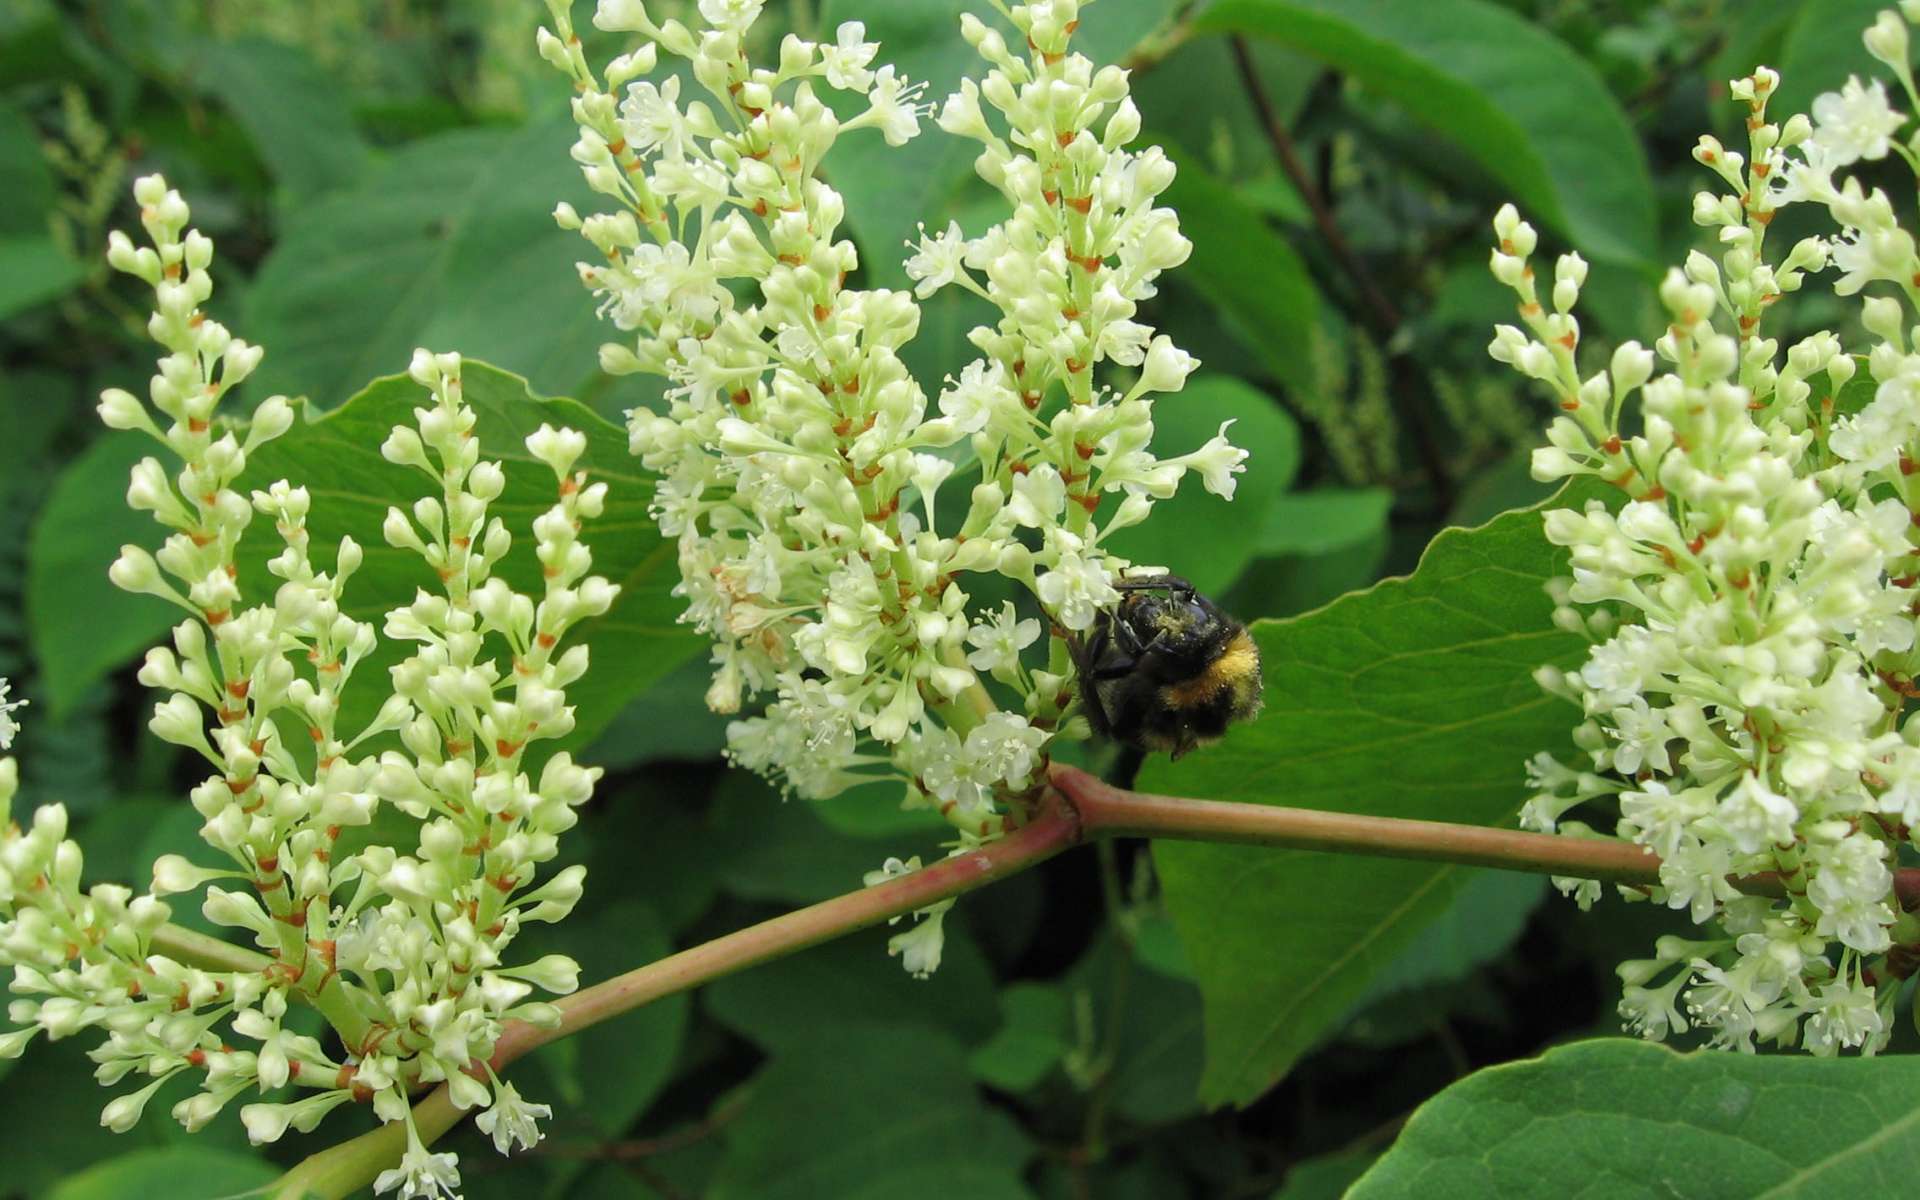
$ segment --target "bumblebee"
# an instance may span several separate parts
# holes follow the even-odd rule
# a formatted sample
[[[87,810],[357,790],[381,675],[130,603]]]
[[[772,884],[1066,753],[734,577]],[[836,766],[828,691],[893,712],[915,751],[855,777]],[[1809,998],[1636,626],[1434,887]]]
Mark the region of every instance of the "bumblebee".
[[[1097,734],[1142,751],[1169,751],[1175,760],[1197,747],[1218,740],[1232,723],[1254,717],[1262,704],[1262,674],[1258,647],[1245,627],[1179,576],[1163,574],[1116,579],[1119,602],[1098,615],[1086,637],[1068,639],[1077,670],[1082,707]]]

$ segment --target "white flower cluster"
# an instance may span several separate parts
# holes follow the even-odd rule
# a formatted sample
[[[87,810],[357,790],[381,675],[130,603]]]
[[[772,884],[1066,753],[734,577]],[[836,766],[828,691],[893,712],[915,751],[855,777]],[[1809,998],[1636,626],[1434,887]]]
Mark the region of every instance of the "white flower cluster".
[[[1538,479],[1595,476],[1624,493],[1624,503],[1548,512],[1548,539],[1571,550],[1572,579],[1556,582],[1557,622],[1594,642],[1576,672],[1542,671],[1542,684],[1584,706],[1579,764],[1537,759],[1524,824],[1599,837],[1568,813],[1595,800],[1618,802],[1617,834],[1661,856],[1657,898],[1718,929],[1703,940],[1661,939],[1655,958],[1624,963],[1623,1019],[1650,1038],[1701,1026],[1716,1045],[1752,1049],[1757,1039],[1824,1053],[1884,1046],[1901,984],[1920,966],[1920,920],[1903,908],[1895,871],[1903,847],[1920,846],[1920,723],[1907,718],[1909,700],[1920,693],[1916,616],[1920,611],[1920,347],[1910,339],[1920,262],[1886,195],[1834,170],[1894,153],[1918,163],[1881,82],[1847,84],[1781,124],[1766,119],[1779,77],[1765,67],[1730,86],[1749,114],[1745,155],[1702,137],[1694,153],[1730,190],[1695,196],[1694,220],[1718,233],[1720,260],[1696,252],[1659,287],[1670,322],[1651,350],[1626,342],[1603,370],[1580,374],[1575,306],[1586,269],[1576,254],[1561,257],[1544,307],[1529,262],[1536,235],[1508,206],[1497,216],[1493,274],[1517,291],[1524,327],[1500,326],[1491,354],[1552,388],[1562,409],[1532,463]],[[1773,308],[1832,262],[1836,295],[1886,281],[1897,291],[1862,302],[1872,400],[1859,405],[1855,358],[1832,332],[1818,331],[1786,347],[1762,331]],[[1765,239],[1777,211],[1792,202],[1824,205],[1840,229],[1834,238],[1805,238],[1770,264]],[[1888,11],[1866,38],[1915,103],[1904,19]],[[1777,880],[1778,897],[1740,891],[1740,876]],[[1563,881],[1585,904],[1600,887]]]
[[[1140,126],[1123,72],[1069,51],[1082,0],[1024,4],[1006,12],[1026,52],[970,16],[961,29],[992,68],[944,103],[940,126],[983,143],[978,171],[1008,198],[1013,215],[975,239],[953,226],[920,242],[907,266],[921,296],[957,285],[989,298],[1003,317],[971,334],[981,354],[938,394],[936,415],[899,355],[920,324],[912,294],[847,286],[860,264],[854,244],[839,235],[845,204],[819,171],[840,136],[869,128],[898,146],[932,113],[851,21],[828,43],[785,36],[774,65],[755,65],[746,49],[760,0],[700,0],[703,29],[652,18],[640,0],[600,0],[593,24],[645,38],[599,74],[585,61],[565,0],[552,0],[540,50],[574,82],[575,160],[613,210],[583,217],[564,204],[555,215],[599,252],[580,272],[626,340],[601,348],[604,368],[669,378],[666,410],[631,412],[632,449],[659,478],[653,512],[678,549],[687,619],[715,639],[711,708],[736,713],[748,695],[773,694],[767,713],[730,724],[732,758],[816,799],[876,778],[902,781],[910,803],[936,807],[967,837],[998,835],[1041,776],[1050,739],[1070,724],[1077,701],[1064,631],[1083,630],[1118,596],[1110,580],[1126,565],[1102,539],[1138,521],[1192,469],[1225,496],[1245,454],[1218,437],[1191,455],[1161,461],[1150,454],[1152,394],[1179,390],[1195,361],[1133,318],[1157,275],[1189,254],[1172,211],[1154,204],[1174,173],[1159,150],[1127,151]],[[1029,588],[1055,627],[1044,670],[1020,661],[1040,622],[969,612],[968,574],[999,573]],[[843,121],[822,96],[836,90],[864,98],[864,109]],[[1120,391],[1095,381],[1106,362],[1140,369]],[[962,503],[936,503],[948,480],[973,480]],[[684,70],[651,80],[663,53],[684,62]]]
[[[370,1102],[383,1121],[409,1120],[411,1091],[444,1079],[461,1108],[479,1108],[501,1151],[537,1140],[534,1118],[547,1113],[495,1078],[467,1073],[489,1057],[506,1020],[553,1021],[555,1008],[530,994],[573,990],[578,966],[560,955],[509,965],[509,947],[524,922],[562,919],[581,895],[582,867],[534,882],[600,774],[555,753],[532,781],[524,768],[527,746],[573,727],[564,689],[587,670],[586,647],[558,648],[575,622],[606,611],[618,589],[595,575],[578,530],[603,509],[605,488],[573,469],[586,444],[579,433],[542,426],[525,444],[556,476],[557,502],[532,524],[545,591],[524,596],[492,574],[513,538],[488,507],[506,485],[501,465],[483,459],[455,356],[416,352],[411,373],[429,398],[381,447],[387,460],[425,475],[431,493],[385,520],[386,541],[422,556],[444,587],[386,615],[385,637],[419,645],[391,674],[392,694],[365,729],[338,729],[340,697],[380,635],[342,610],[343,589],[363,559],[359,545],[342,538],[326,571],[311,558],[308,491],[283,480],[245,496],[235,487],[255,449],[290,428],[294,410],[282,397],[265,400],[242,430],[214,415],[222,396],[254,369],[262,354],[205,316],[212,243],[187,227],[188,206],[155,175],[135,185],[151,246],[114,234],[109,261],[154,286],[157,305],[149,330],[166,352],[150,385],[152,408],[124,390],[104,393],[99,410],[110,427],[145,431],[181,462],[172,474],[151,456],[133,468],[127,500],[172,530],[157,556],[126,546],[110,574],[122,588],[159,595],[189,613],[166,646],[149,651],[140,679],[165,693],[150,728],[207,760],[215,772],[190,793],[217,868],[169,855],[156,862],[148,895],[110,884],[79,892],[80,857],[57,805],[0,835],[0,962],[13,967],[13,1032],[0,1037],[0,1053],[17,1054],[37,1031],[56,1038],[97,1027],[107,1038],[92,1054],[104,1085],[138,1072],[152,1081],[106,1106],[102,1123],[126,1130],[163,1082],[187,1072],[201,1088],[172,1109],[181,1124],[197,1130],[242,1092],[298,1089],[301,1098],[248,1103],[240,1114],[253,1141],[267,1143],[349,1101]],[[202,910],[212,922],[246,931],[268,957],[262,970],[199,970],[155,951],[152,938],[170,916],[163,895],[196,891],[217,879],[240,887],[207,886]],[[248,603],[234,550],[255,513],[271,519],[282,549],[266,566],[279,581],[270,601]],[[385,802],[421,820],[413,853],[382,845],[336,856],[343,829],[368,823]],[[458,1181],[451,1155],[428,1155],[410,1126],[408,1159],[379,1186],[435,1196]],[[318,1008],[341,1039],[337,1050],[283,1027],[290,1000]],[[396,734],[403,749],[360,752],[375,735]],[[0,792],[16,787],[9,763]]]
[[[18,721],[14,714],[29,703],[26,699],[9,699],[10,682],[0,677],[0,750],[10,749],[19,729]]]

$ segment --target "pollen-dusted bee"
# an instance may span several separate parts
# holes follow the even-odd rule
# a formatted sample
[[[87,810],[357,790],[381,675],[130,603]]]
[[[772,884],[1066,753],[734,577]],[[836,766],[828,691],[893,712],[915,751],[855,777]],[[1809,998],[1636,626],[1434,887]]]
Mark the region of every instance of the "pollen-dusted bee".
[[[1258,647],[1245,627],[1179,576],[1163,574],[1116,579],[1119,603],[1100,613],[1084,638],[1069,639],[1078,674],[1082,706],[1095,733],[1144,751],[1170,751],[1173,759],[1222,737],[1230,724],[1255,716],[1262,703],[1262,675]]]

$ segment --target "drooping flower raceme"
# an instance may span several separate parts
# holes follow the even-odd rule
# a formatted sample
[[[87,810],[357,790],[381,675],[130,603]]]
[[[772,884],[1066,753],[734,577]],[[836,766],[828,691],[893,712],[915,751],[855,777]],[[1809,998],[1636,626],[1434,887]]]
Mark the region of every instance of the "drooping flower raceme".
[[[752,62],[746,48],[760,3],[701,3],[702,29],[652,17],[640,0],[600,0],[595,26],[640,35],[641,45],[598,72],[586,62],[565,0],[548,0],[554,26],[541,32],[541,52],[574,82],[575,160],[611,210],[585,216],[562,204],[556,218],[596,249],[580,275],[624,337],[601,348],[603,367],[669,379],[665,409],[630,413],[632,449],[659,475],[653,514],[678,549],[686,619],[714,638],[711,708],[734,713],[752,696],[772,694],[766,713],[730,724],[731,757],[807,797],[828,797],[862,781],[898,780],[911,803],[938,808],[968,839],[994,836],[1022,816],[1019,798],[1038,785],[1052,738],[1071,727],[1077,701],[1064,634],[1089,627],[1127,563],[1108,549],[1108,535],[1140,521],[1193,470],[1210,490],[1230,496],[1244,455],[1221,436],[1182,458],[1150,453],[1152,396],[1179,390],[1196,362],[1136,318],[1158,275],[1189,255],[1173,211],[1157,203],[1174,170],[1159,149],[1129,150],[1141,127],[1122,68],[1096,66],[1070,48],[1081,0],[1013,6],[1006,34],[969,15],[960,30],[988,66],[937,107],[942,131],[979,142],[978,173],[1007,199],[1009,216],[971,237],[956,224],[922,235],[905,261],[920,298],[956,286],[986,297],[1000,317],[970,334],[980,357],[957,368],[931,400],[900,359],[921,318],[914,294],[849,286],[860,256],[839,232],[846,204],[819,172],[841,137],[880,137],[900,145],[935,111],[850,21],[827,43],[786,36],[773,63]],[[1006,575],[1030,591],[1054,629],[1045,663],[1021,661],[1040,622],[972,610],[969,576]],[[663,55],[684,69],[661,75]]]
[[[1617,507],[1599,499],[1546,514],[1547,537],[1570,550],[1572,577],[1555,584],[1559,624],[1589,634],[1594,645],[1575,672],[1542,671],[1542,683],[1583,706],[1579,763],[1536,760],[1526,825],[1599,837],[1570,813],[1597,800],[1618,806],[1614,835],[1648,847],[1662,859],[1655,897],[1709,927],[1698,939],[1662,938],[1653,958],[1623,964],[1625,1022],[1651,1038],[1701,1025],[1716,1044],[1747,1049],[1764,1040],[1824,1053],[1884,1046],[1898,992],[1920,962],[1920,921],[1901,907],[1893,868],[1920,823],[1920,723],[1906,717],[1920,667],[1915,631],[1920,602],[1920,493],[1912,482],[1920,451],[1920,347],[1910,343],[1920,262],[1886,195],[1836,170],[1893,154],[1915,163],[1883,84],[1856,80],[1814,101],[1813,118],[1767,119],[1779,77],[1765,67],[1731,85],[1750,116],[1744,155],[1703,137],[1694,154],[1727,188],[1695,196],[1694,219],[1719,235],[1719,260],[1696,252],[1659,287],[1670,322],[1651,350],[1629,341],[1602,368],[1581,374],[1576,304],[1586,267],[1576,254],[1561,257],[1544,304],[1530,264],[1536,234],[1508,207],[1497,217],[1493,273],[1517,292],[1523,327],[1500,326],[1492,355],[1552,388],[1562,409],[1532,463],[1538,479],[1590,477],[1611,486]],[[1785,347],[1764,332],[1775,308],[1832,263],[1835,294],[1861,293],[1870,381],[1833,332],[1817,331]],[[1839,227],[1834,237],[1804,239],[1770,262],[1767,232],[1776,212],[1791,203],[1822,205]],[[1868,45],[1895,63],[1899,83],[1915,109],[1904,22],[1884,13]],[[1743,895],[1734,878],[1776,872],[1786,897]],[[1565,882],[1587,902],[1599,885]]]
[[[157,861],[146,894],[108,883],[80,890],[81,859],[57,804],[0,833],[0,962],[13,968],[12,1032],[0,1036],[0,1054],[17,1055],[36,1033],[56,1038],[98,1028],[99,1081],[148,1080],[107,1104],[102,1123],[127,1130],[160,1085],[183,1073],[200,1085],[172,1115],[197,1130],[244,1092],[272,1093],[239,1114],[255,1143],[313,1127],[334,1106],[367,1101],[384,1121],[409,1120],[411,1091],[444,1079],[461,1108],[476,1108],[501,1149],[538,1139],[534,1118],[545,1112],[487,1073],[475,1077],[508,1020],[555,1021],[557,1010],[532,994],[572,991],[578,967],[563,955],[513,962],[512,943],[524,923],[564,918],[582,892],[582,867],[535,880],[600,774],[556,753],[531,777],[527,747],[573,727],[565,689],[587,670],[587,648],[561,645],[575,623],[606,611],[618,589],[594,574],[579,529],[603,509],[605,488],[577,471],[582,435],[543,426],[525,445],[554,474],[556,502],[531,528],[545,583],[537,595],[520,594],[494,573],[513,536],[489,508],[506,483],[501,464],[486,459],[460,385],[460,357],[416,351],[411,370],[423,402],[380,448],[388,461],[426,483],[410,512],[388,511],[384,539],[426,561],[442,587],[386,614],[383,631],[350,617],[341,601],[364,555],[352,538],[316,548],[306,525],[313,497],[284,479],[245,494],[239,485],[257,448],[289,430],[296,414],[284,397],[267,398],[242,425],[216,415],[221,398],[255,369],[262,353],[205,316],[213,244],[188,226],[187,204],[156,175],[135,185],[150,245],[114,234],[109,261],[155,289],[151,334],[164,350],[146,402],[116,388],[101,397],[106,424],[147,434],[176,465],[149,456],[133,468],[127,498],[169,531],[157,555],[129,545],[109,572],[120,587],[161,597],[185,612],[168,645],[149,652],[139,678],[163,694],[149,727],[204,760],[213,771],[191,794],[211,866],[171,854]],[[201,892],[207,919],[243,932],[265,955],[234,949],[222,962],[257,958],[259,965],[205,970],[183,961],[161,937],[171,895]],[[416,646],[390,673],[388,698],[364,728],[340,729],[341,697],[381,637]],[[429,1155],[410,1127],[407,1160],[379,1183],[413,1197],[448,1193],[459,1179],[451,1154]],[[368,824],[385,803],[419,820],[416,845],[339,852],[344,831]],[[242,570],[235,551],[257,516],[280,546],[262,578]],[[316,1007],[332,1026],[339,1048],[287,1028],[291,1003]],[[0,800],[10,799],[17,782],[10,761],[0,772]]]

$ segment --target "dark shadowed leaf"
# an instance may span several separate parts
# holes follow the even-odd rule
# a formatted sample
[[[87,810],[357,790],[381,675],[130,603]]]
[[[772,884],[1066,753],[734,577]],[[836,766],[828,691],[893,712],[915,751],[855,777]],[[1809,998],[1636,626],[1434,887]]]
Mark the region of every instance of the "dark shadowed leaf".
[[[1010,1200],[1024,1193],[1006,1188],[1032,1151],[1007,1115],[985,1105],[968,1077],[964,1055],[953,1041],[923,1026],[817,1024],[803,1043],[783,1052],[754,1080],[746,1110],[726,1129],[727,1155],[707,1196],[712,1200],[843,1200],[847,1197],[959,1196],[969,1200]],[[967,1184],[954,1193],[936,1181],[950,1173]]]
[[[234,41],[205,43],[192,67],[194,79],[203,81],[251,137],[262,160],[273,175],[290,207],[302,206],[321,194],[354,184],[369,165],[369,152],[354,126],[341,84],[297,46],[260,37],[245,37]]]
[[[620,1137],[667,1083],[689,1020],[691,1003],[685,994],[668,997],[539,1049],[534,1058],[553,1085],[552,1092],[520,1084],[530,1099],[551,1104],[556,1114],[555,1137],[584,1125],[601,1138]],[[559,926],[535,945],[515,948],[515,963],[553,952],[569,954],[581,965],[581,985],[596,983],[668,955],[672,948],[658,917],[642,903],[624,899]]]

